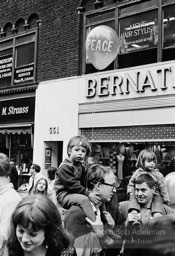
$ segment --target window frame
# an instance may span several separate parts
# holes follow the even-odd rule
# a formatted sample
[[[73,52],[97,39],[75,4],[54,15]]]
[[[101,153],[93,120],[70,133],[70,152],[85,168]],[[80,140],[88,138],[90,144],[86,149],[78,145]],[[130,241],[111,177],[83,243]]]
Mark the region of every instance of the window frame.
[[[0,90],[3,89],[9,89],[13,87],[23,86],[26,85],[33,84],[37,82],[37,60],[38,42],[38,29],[36,28],[32,29],[29,30],[31,31],[23,32],[19,33],[4,39],[0,40],[0,52],[2,52],[5,50],[12,48],[12,70],[11,83],[7,86],[0,85]],[[26,65],[25,66],[33,65],[33,80],[31,81],[27,81],[23,82],[15,83],[15,71],[17,67],[16,66],[17,61],[16,50],[18,47],[30,43],[34,43],[34,60],[33,62]],[[12,40],[12,44],[11,46],[3,47],[3,43],[9,41]],[[25,36],[27,39],[27,36],[31,35],[34,34],[34,39],[30,40],[25,40]],[[24,38],[24,42],[20,43],[17,43],[17,42],[20,37],[23,38]],[[22,68],[24,65],[20,67]],[[1,46],[2,44],[2,48]]]
[[[112,10],[114,10],[115,15],[114,20],[115,26],[115,30],[119,36],[119,24],[121,19],[124,18],[141,13],[145,13],[151,11],[157,10],[158,24],[158,42],[156,47],[154,48],[157,48],[157,59],[156,63],[166,61],[164,60],[163,59],[163,50],[167,50],[166,49],[163,45],[164,35],[163,27],[164,7],[166,7],[174,4],[175,6],[175,0],[152,0],[150,7],[148,1],[125,2],[111,5],[110,6],[99,9],[88,11],[84,13],[83,40],[83,45],[85,45],[86,39],[86,31],[88,27],[96,25],[99,25],[105,22],[107,20],[103,20],[96,22],[87,24],[88,17],[91,15],[95,15],[97,13],[101,13],[106,12]],[[83,55],[82,74],[86,74],[86,51],[84,46],[83,48]],[[114,69],[118,68],[120,69],[118,62],[118,57],[117,57],[114,62]],[[121,13],[124,8],[133,9],[133,11],[129,12]],[[132,6],[136,6],[137,4],[137,9],[132,8]],[[147,49],[140,50],[140,51],[144,51],[149,50],[149,48]],[[143,8],[138,8],[140,3],[140,6]],[[121,55],[120,52],[119,55]],[[128,54],[130,53],[125,53]]]

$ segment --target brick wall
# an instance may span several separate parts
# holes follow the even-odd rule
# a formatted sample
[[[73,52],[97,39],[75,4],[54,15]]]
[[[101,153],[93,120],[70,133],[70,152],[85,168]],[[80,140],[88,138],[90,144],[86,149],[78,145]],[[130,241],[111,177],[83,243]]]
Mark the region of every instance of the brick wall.
[[[175,139],[175,125],[171,124],[173,125],[162,125],[148,126],[120,127],[100,128],[93,128],[81,129],[81,134],[85,136],[90,140],[102,140],[106,141],[111,140],[121,140],[125,141],[136,140],[134,141],[141,140],[145,141],[152,140],[168,140]]]
[[[6,23],[10,22],[14,25],[19,18],[27,19],[31,14],[36,13],[41,21],[41,25],[39,31],[38,60],[38,82],[42,81],[78,75],[79,61],[79,48],[78,44],[79,40],[79,16],[77,10],[77,6],[78,8],[80,0],[71,0],[67,1],[57,0],[46,1],[42,0],[0,0],[0,28],[3,28]]]

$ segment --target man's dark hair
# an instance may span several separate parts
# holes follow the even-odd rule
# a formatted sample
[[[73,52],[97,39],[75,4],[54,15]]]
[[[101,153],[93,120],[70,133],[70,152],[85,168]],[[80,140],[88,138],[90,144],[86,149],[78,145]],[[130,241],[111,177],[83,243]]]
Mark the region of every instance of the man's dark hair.
[[[135,184],[141,184],[145,182],[148,186],[148,187],[152,189],[155,185],[155,181],[152,176],[146,173],[144,174],[142,174],[136,179]]]
[[[38,174],[41,170],[41,167],[39,165],[35,164],[32,165],[33,169],[35,169],[35,170]]]
[[[54,180],[55,179],[55,175],[57,168],[55,167],[49,167],[47,171],[48,177],[50,180]]]
[[[2,153],[0,153],[0,176],[3,177],[8,177],[10,173],[10,162],[8,157],[6,157],[8,156]]]
[[[104,166],[100,164],[93,164],[88,168],[87,173],[87,185],[88,189],[93,189],[94,185],[98,183],[99,182],[103,183],[104,182],[104,178],[106,174],[107,174],[111,171],[113,170],[108,166]]]

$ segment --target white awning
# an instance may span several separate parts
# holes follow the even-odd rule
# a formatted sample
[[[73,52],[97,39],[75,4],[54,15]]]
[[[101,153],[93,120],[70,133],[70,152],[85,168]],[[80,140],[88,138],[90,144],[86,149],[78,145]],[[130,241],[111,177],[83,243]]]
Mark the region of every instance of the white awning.
[[[32,130],[33,124],[29,123],[31,124],[17,124],[6,126],[8,125],[2,126],[4,125],[0,125],[0,133],[3,134],[32,134]]]

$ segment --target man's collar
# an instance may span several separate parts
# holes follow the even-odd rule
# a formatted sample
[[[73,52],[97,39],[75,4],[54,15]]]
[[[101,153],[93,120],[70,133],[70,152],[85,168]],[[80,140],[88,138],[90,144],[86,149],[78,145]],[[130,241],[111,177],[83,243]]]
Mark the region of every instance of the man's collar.
[[[151,209],[152,205],[152,200],[150,200],[147,204],[146,206],[142,206],[141,204],[141,208],[150,209]]]
[[[95,207],[95,205],[91,202],[90,202],[93,210],[96,216],[97,214],[97,212],[101,210],[100,209]]]
[[[97,210],[95,206],[92,202],[90,202],[94,212]]]

